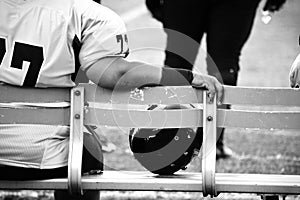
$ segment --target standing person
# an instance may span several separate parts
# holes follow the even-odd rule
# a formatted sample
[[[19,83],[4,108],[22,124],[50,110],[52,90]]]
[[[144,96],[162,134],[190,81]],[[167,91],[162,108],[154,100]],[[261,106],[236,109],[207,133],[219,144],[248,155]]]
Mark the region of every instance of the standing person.
[[[130,62],[124,59],[129,52],[125,25],[118,15],[109,9],[91,0],[62,0],[0,0],[0,83],[26,87],[74,87],[77,78],[76,73],[80,68],[89,80],[102,87],[110,89],[120,89],[129,91],[140,86],[151,84],[170,85],[192,85],[196,87],[205,87],[208,91],[210,101],[216,95],[220,102],[222,98],[223,88],[216,78],[203,74],[198,74],[182,69],[166,69],[134,61]],[[63,126],[31,125],[11,125],[1,124],[0,129],[0,179],[40,179],[62,177],[67,177],[67,170],[69,127]],[[84,134],[83,173],[93,173],[103,171],[101,146],[97,141],[97,135]],[[84,192],[83,196],[77,197],[70,197],[66,191],[55,191],[55,199],[87,199],[91,200],[98,199],[100,195],[99,191]]]
[[[162,22],[167,36],[167,44],[165,52],[165,66],[175,68],[184,68],[192,71],[199,49],[200,43],[204,34],[206,34],[207,54],[206,61],[208,74],[215,76],[226,85],[237,86],[238,74],[240,68],[239,61],[242,49],[250,35],[256,13],[260,0],[192,0],[188,1],[180,0],[146,0],[146,4],[154,18]],[[218,129],[219,137],[217,144],[217,159],[230,157],[233,153],[232,150],[224,145],[224,129]],[[279,10],[286,0],[267,0],[262,10],[273,12]],[[197,132],[202,135],[202,130],[200,127]],[[231,108],[228,104],[225,108]]]

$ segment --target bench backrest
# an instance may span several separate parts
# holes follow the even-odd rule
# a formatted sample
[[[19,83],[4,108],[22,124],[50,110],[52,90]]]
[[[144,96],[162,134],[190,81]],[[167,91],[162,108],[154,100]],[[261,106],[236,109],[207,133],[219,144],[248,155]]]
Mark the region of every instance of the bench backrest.
[[[70,101],[70,94],[69,89],[63,89],[55,88],[41,89],[23,88],[12,86],[4,85],[0,85],[0,104],[1,102],[0,110],[1,114],[0,123],[3,124],[9,124],[13,123],[18,124],[38,124],[61,125],[69,125],[69,109],[70,105],[66,103]]]
[[[225,86],[224,104],[232,104],[232,110],[217,108],[216,102],[208,105],[205,91],[197,90],[189,86],[144,88],[143,90],[125,91],[113,91],[100,88],[90,84],[82,84],[72,89],[60,89],[56,88],[40,89],[21,88],[3,85],[0,86],[0,101],[2,105],[0,109],[0,124],[15,123],[26,123],[70,125],[69,177],[69,190],[74,193],[81,193],[81,158],[83,139],[83,125],[102,125],[109,126],[155,128],[186,127],[192,127],[203,126],[204,131],[202,149],[202,165],[203,191],[205,196],[209,194],[213,196],[217,195],[215,180],[216,152],[216,127],[260,128],[267,129],[300,129],[300,112],[293,109],[295,107],[300,107],[300,90],[285,88],[249,88]],[[146,110],[146,106],[154,104],[172,105],[177,104],[197,104],[196,108],[168,110]],[[253,109],[253,107],[260,107],[264,108],[272,106],[276,108],[268,111],[264,109]],[[27,106],[20,104],[20,102],[26,102]],[[15,102],[12,106],[5,104]],[[51,105],[46,104],[50,102],[55,103]],[[39,104],[33,107],[32,103]]]

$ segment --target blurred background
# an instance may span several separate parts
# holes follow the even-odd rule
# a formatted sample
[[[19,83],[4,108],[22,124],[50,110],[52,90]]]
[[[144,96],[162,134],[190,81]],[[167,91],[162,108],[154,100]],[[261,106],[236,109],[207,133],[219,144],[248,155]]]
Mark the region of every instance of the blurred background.
[[[300,51],[298,40],[300,33],[300,0],[287,0],[282,9],[274,14],[269,24],[264,24],[261,19],[262,15],[261,13],[265,0],[262,0],[258,9],[253,29],[249,39],[243,49],[240,63],[241,67],[238,84],[242,86],[252,86],[283,87],[288,86],[288,73],[293,60]],[[103,4],[109,7],[120,15],[126,23],[127,28],[129,32],[129,43],[132,49],[149,45],[149,44],[159,48],[162,51],[152,51],[146,50],[131,54],[128,59],[134,59],[162,65],[164,57],[163,52],[166,41],[166,36],[161,28],[163,27],[160,22],[152,18],[145,5],[144,0],[102,0]],[[205,37],[203,39],[197,61],[199,68],[205,71]],[[158,28],[154,31],[150,31],[151,28]],[[142,28],[149,29],[142,31]]]

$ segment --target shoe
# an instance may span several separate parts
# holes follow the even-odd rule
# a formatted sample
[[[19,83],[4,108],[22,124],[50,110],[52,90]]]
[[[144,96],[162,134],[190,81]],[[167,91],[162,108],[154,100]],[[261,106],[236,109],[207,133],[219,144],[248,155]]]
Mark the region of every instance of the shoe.
[[[110,153],[116,150],[116,145],[114,144],[110,141],[109,140],[102,131],[100,127],[99,129],[97,126],[85,126],[86,130],[91,134],[95,134],[93,135],[98,136],[96,138],[100,143],[102,147],[102,151],[105,153]]]
[[[106,140],[107,141],[103,140],[101,144],[102,144],[102,151],[106,153],[110,153],[116,150],[116,146],[111,142]]]
[[[105,153],[110,153],[116,150],[116,145],[114,144],[110,141],[109,140],[105,135],[101,134],[102,135],[98,134],[98,138],[102,146],[102,151]]]
[[[222,159],[226,159],[231,157],[235,154],[234,153],[230,148],[226,146],[221,146],[223,147],[217,147],[216,152],[216,158],[217,160]]]

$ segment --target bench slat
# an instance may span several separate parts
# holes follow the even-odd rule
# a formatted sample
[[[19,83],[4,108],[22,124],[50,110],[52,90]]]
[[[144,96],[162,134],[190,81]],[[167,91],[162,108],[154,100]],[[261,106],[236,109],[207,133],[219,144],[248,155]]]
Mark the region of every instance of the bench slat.
[[[190,86],[179,86],[159,87],[147,88],[142,90],[142,92],[134,92],[130,93],[123,91],[113,91],[97,87],[91,84],[89,85],[83,85],[87,91],[86,101],[95,102],[110,103],[121,104],[123,103],[128,104],[140,104],[144,105],[155,104],[176,104],[203,103],[202,96],[203,91],[195,89]],[[272,105],[281,106],[289,106],[300,107],[300,101],[296,101],[300,98],[300,89],[282,88],[275,88],[267,87],[263,88],[245,87],[224,86],[224,98],[223,103],[228,104],[266,106],[274,106]]]
[[[69,125],[70,123],[70,109],[68,108],[52,108],[48,109],[44,108],[37,108],[39,109],[32,108],[26,109],[28,108],[20,108],[12,109],[4,108],[0,108],[0,124],[36,124],[57,125]]]
[[[286,88],[288,87],[282,88],[260,87],[261,88],[247,87],[225,86],[224,97],[224,102],[222,103],[228,104],[241,105],[245,105],[268,106],[283,106],[300,107],[300,90],[298,89]]]
[[[113,108],[115,110],[102,108],[88,108],[88,112],[86,114],[85,125],[101,125],[125,127],[158,128],[165,127],[163,128],[194,127],[202,127],[203,124],[202,119],[203,110],[199,109],[169,110],[130,110]],[[254,128],[269,129],[300,129],[300,112],[268,111],[254,111],[228,110],[218,109],[217,118],[217,126],[220,127]]]
[[[191,192],[202,192],[202,173],[197,173],[181,172],[171,176],[159,176],[143,171],[136,172],[132,171],[104,171],[103,175],[82,176],[82,185],[83,189],[94,190],[107,190],[146,191],[169,191],[178,192],[182,191]],[[300,176],[294,175],[255,174],[240,174],[216,173],[216,186],[218,192],[260,193],[265,194],[299,194],[300,188]],[[52,179],[36,181],[0,181],[0,189],[67,189],[67,178],[62,178],[60,179]]]
[[[0,189],[6,189],[31,190],[47,190],[62,189],[67,190],[68,188],[68,179],[66,178],[59,178],[57,179],[51,179],[41,180],[17,181],[10,181],[0,180]]]
[[[176,104],[180,103],[184,104],[195,103],[202,103],[202,90],[197,90],[189,86],[175,86],[164,88],[166,87],[159,87],[144,89],[144,95],[142,99],[138,94],[118,91],[118,92],[98,87],[92,84],[83,84],[87,92],[86,100],[106,103],[110,102],[119,103],[146,104]],[[300,98],[300,89],[282,88],[259,88],[241,87],[225,86],[224,104],[256,105],[267,105],[300,106],[300,101],[296,100]],[[1,94],[0,98],[0,102],[12,102],[12,99],[17,102],[45,102],[68,101],[70,98],[69,89],[61,88],[27,88],[4,85],[0,85]]]
[[[93,176],[83,179],[83,188],[94,187],[94,189],[111,190],[138,190],[177,191],[198,192],[202,192],[202,173],[188,173],[182,172],[172,176],[158,176],[145,172],[125,172],[105,171],[103,175],[101,175],[101,179]],[[215,173],[217,192],[244,192],[250,193],[281,194],[299,194],[300,184],[300,176],[292,175],[283,175],[261,174],[243,174]]]
[[[244,174],[216,173],[217,192],[248,193],[274,194],[292,194],[299,195],[300,187],[300,175],[289,175],[267,174]]]
[[[92,108],[88,108],[88,112],[86,112],[85,121],[85,125],[105,125],[110,126],[129,127],[158,128],[165,127],[163,128],[182,127],[194,127],[195,125],[202,126],[202,110],[193,109],[175,110],[154,110],[150,111],[146,110],[130,110],[118,109],[110,110],[112,109]]]
[[[257,111],[225,110],[219,110],[217,114],[218,117],[217,124],[218,127],[229,127],[244,128],[267,129],[300,129],[300,112],[280,111]]]
[[[177,127],[191,127],[202,126],[202,110],[196,109],[174,110],[157,110],[153,111],[139,110],[129,110],[117,109],[113,111],[109,109],[89,108],[86,116],[85,123],[87,125],[101,125],[127,127],[161,128],[160,127],[166,128]],[[300,129],[300,112],[266,111],[261,111],[257,112],[251,111],[218,110],[218,126],[221,127],[256,128],[267,129]],[[69,109],[56,108],[46,109],[26,109],[20,108],[14,109],[0,108],[0,124],[7,124],[11,123],[20,124],[38,124],[61,125],[69,125]],[[33,116],[29,118],[28,116]]]
[[[70,99],[70,89],[64,88],[32,88],[20,87],[8,85],[4,85],[0,84],[0,92],[1,90],[0,101],[1,103],[22,102],[58,102],[69,101]]]
[[[202,97],[202,90],[198,90],[198,92],[195,92],[196,90],[190,86],[184,86],[160,87],[146,88],[142,90],[137,90],[138,92],[131,91],[131,93],[127,91],[114,91],[94,86],[96,85],[90,84],[88,85],[84,84],[86,92],[86,98],[85,96],[86,101],[91,102],[105,103],[124,104],[150,105],[153,104],[178,104],[201,103],[203,102]]]
[[[174,110],[155,110],[151,111],[141,110],[129,110],[117,109],[113,111],[109,109],[89,108],[85,120],[85,125],[101,125],[127,127],[131,127],[158,128],[162,127],[166,128],[179,127],[191,127],[202,126],[202,110],[196,109]],[[221,127],[256,128],[267,129],[300,129],[300,112],[266,111],[257,112],[251,111],[218,110],[218,126]],[[41,108],[37,109],[28,109],[20,108],[14,109],[0,108],[0,124],[7,124],[11,123],[18,124],[38,124],[61,125],[69,125],[69,109],[56,108],[46,109]]]

